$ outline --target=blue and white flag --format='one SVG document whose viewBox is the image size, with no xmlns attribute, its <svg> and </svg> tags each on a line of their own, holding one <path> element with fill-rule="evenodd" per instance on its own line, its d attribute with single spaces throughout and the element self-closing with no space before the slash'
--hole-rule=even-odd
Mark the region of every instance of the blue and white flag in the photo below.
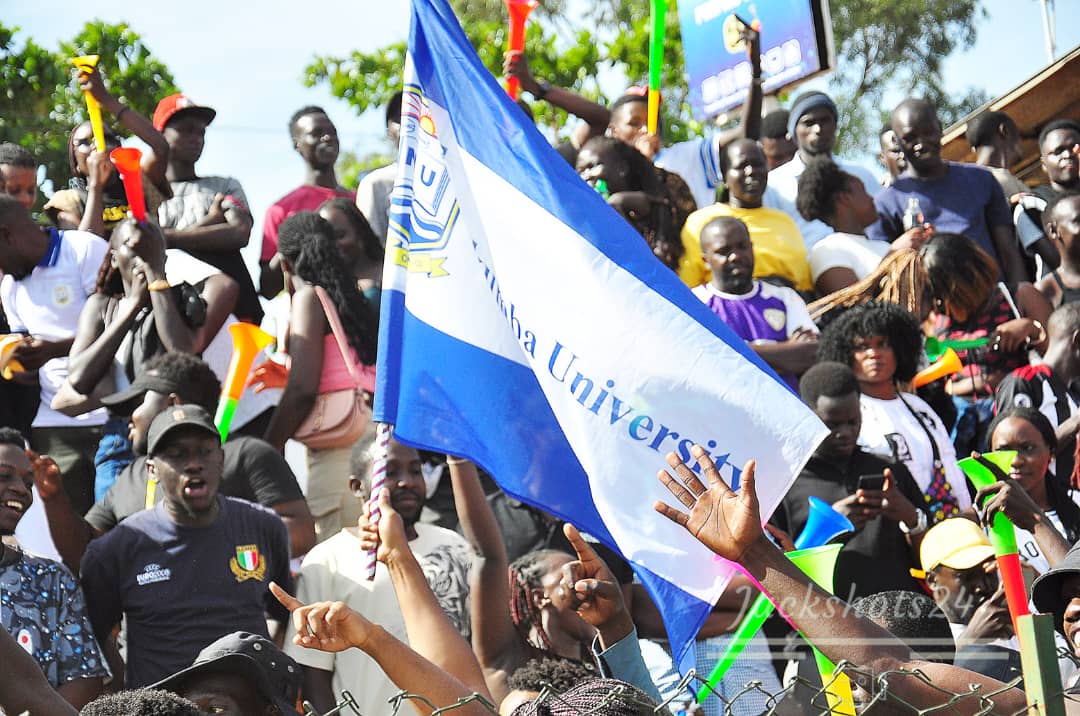
<svg viewBox="0 0 1080 716">
<path fill-rule="evenodd" d="M 488 471 L 508 493 L 572 523 L 624 555 L 660 606 L 678 664 L 733 571 L 683 530 L 652 511 L 655 499 L 671 499 L 655 476 L 670 451 L 688 460 L 692 443 L 706 446 L 728 481 L 737 485 L 739 469 L 750 457 L 758 460 L 758 488 L 764 516 L 770 514 L 827 430 L 813 414 L 653 253 L 644 240 L 559 156 L 482 65 L 445 0 L 413 0 L 397 178 L 393 194 L 383 287 L 375 419 L 394 424 L 396 438 L 418 447 L 467 456 Z"/>
</svg>

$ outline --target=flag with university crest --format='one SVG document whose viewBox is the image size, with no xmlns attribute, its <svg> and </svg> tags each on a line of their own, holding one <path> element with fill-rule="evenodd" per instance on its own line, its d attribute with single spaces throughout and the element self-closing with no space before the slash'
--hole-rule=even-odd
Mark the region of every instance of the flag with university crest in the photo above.
<svg viewBox="0 0 1080 716">
<path fill-rule="evenodd" d="M 655 476 L 672 450 L 688 460 L 691 444 L 706 446 L 728 481 L 737 487 L 740 467 L 751 457 L 759 462 L 758 490 L 764 516 L 770 514 L 827 430 L 774 373 L 662 264 L 638 234 L 556 153 L 482 65 L 445 0 L 414 0 L 405 78 L 398 177 L 392 196 L 383 286 L 375 418 L 395 425 L 395 437 L 414 446 L 466 456 L 488 470 L 508 493 L 578 526 L 627 558 L 661 610 L 677 662 L 685 669 L 695 634 L 734 571 L 681 529 L 653 512 L 654 500 L 671 498 Z"/>
</svg>

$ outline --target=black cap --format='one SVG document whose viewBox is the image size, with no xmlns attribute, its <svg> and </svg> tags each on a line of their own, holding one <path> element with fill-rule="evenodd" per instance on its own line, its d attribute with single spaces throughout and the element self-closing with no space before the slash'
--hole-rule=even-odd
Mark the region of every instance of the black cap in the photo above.
<svg viewBox="0 0 1080 716">
<path fill-rule="evenodd" d="M 1071 549 L 1057 566 L 1038 577 L 1033 583 L 1031 593 L 1031 600 L 1036 610 L 1041 613 L 1053 613 L 1056 628 L 1063 633 L 1063 620 L 1067 602 L 1062 598 L 1061 591 L 1064 581 L 1072 575 L 1080 575 L 1080 543 Z"/>
<path fill-rule="evenodd" d="M 178 693 L 186 681 L 194 675 L 205 673 L 223 673 L 238 674 L 250 681 L 262 697 L 279 708 L 283 715 L 294 714 L 302 676 L 301 669 L 294 660 L 279 649 L 265 637 L 248 632 L 238 631 L 220 638 L 203 649 L 198 655 L 192 665 L 149 687 Z"/>
<path fill-rule="evenodd" d="M 112 409 L 114 413 L 130 415 L 137 406 L 136 401 L 141 402 L 146 392 L 150 390 L 167 395 L 173 392 L 181 396 L 185 392 L 182 386 L 167 378 L 149 373 L 141 373 L 130 385 L 127 389 L 101 398 L 100 403 Z"/>
<path fill-rule="evenodd" d="M 152 422 L 148 431 L 148 454 L 153 455 L 161 442 L 169 432 L 182 427 L 189 426 L 198 427 L 215 436 L 219 436 L 219 432 L 208 412 L 203 408 L 197 405 L 185 404 L 171 406 L 162 411 Z"/>
</svg>

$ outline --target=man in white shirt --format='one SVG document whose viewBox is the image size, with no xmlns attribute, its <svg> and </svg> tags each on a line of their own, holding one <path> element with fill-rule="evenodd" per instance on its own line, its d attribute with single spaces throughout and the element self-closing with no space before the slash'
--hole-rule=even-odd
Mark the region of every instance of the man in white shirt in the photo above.
<svg viewBox="0 0 1080 716">
<path fill-rule="evenodd" d="M 395 161 L 387 165 L 374 169 L 362 177 L 356 190 L 356 204 L 381 242 L 385 246 L 389 228 L 388 215 L 391 194 L 396 177 L 397 165 Z M 387 137 L 396 151 L 399 140 L 403 93 L 399 91 L 393 95 L 386 107 L 386 118 Z"/>
<path fill-rule="evenodd" d="M 0 196 L 0 270 L 5 274 L 0 284 L 0 297 L 12 332 L 26 335 L 14 355 L 27 371 L 16 374 L 16 380 L 32 382 L 34 370 L 40 385 L 40 404 L 31 428 L 30 441 L 34 451 L 50 454 L 63 472 L 65 488 L 73 504 L 82 514 L 93 504 L 94 456 L 106 418 L 105 411 L 100 409 L 73 418 L 51 409 L 52 400 L 66 379 L 68 356 L 83 305 L 95 290 L 98 273 L 108 249 L 107 241 L 93 234 L 76 230 L 63 231 L 38 226 L 20 202 L 10 196 Z"/>
<path fill-rule="evenodd" d="M 419 454 L 416 450 L 390 440 L 386 476 L 394 509 L 401 515 L 411 550 L 419 562 L 437 600 L 456 628 L 468 639 L 470 630 L 468 578 L 473 559 L 472 549 L 462 536 L 449 530 L 419 522 L 426 492 Z M 342 601 L 402 641 L 407 641 L 405 626 L 387 567 L 378 563 L 374 580 L 368 580 L 358 529 L 353 527 L 344 529 L 312 549 L 303 561 L 297 586 L 297 598 L 304 603 L 331 600 Z M 332 708 L 342 690 L 348 690 L 358 702 L 360 714 L 385 713 L 388 700 L 399 691 L 373 659 L 358 649 L 349 649 L 335 654 L 302 647 L 293 643 L 294 627 L 290 626 L 285 641 L 285 652 L 299 663 L 303 670 L 302 696 L 322 714 Z M 357 475 L 370 476 L 369 455 L 355 455 L 349 485 L 359 499 L 370 490 Z"/>
<path fill-rule="evenodd" d="M 768 179 L 769 186 L 764 198 L 764 205 L 781 210 L 790 215 L 797 225 L 808 249 L 812 248 L 816 242 L 835 231 L 821 220 L 807 221 L 797 210 L 798 181 L 808 161 L 817 156 L 831 157 L 835 142 L 838 117 L 838 111 L 833 100 L 824 93 L 813 91 L 800 95 L 791 107 L 788 122 L 788 134 L 794 138 L 798 146 L 798 151 L 790 161 L 770 171 Z M 833 157 L 834 161 L 846 172 L 860 179 L 869 195 L 874 196 L 881 188 L 871 171 L 860 165 Z"/>
</svg>

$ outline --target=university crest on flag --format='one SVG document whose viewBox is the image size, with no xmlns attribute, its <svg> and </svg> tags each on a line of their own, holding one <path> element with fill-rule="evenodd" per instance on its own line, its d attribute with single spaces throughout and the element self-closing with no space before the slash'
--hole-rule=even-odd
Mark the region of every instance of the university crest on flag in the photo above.
<svg viewBox="0 0 1080 716">
<path fill-rule="evenodd" d="M 409 196 L 406 212 L 392 205 L 390 213 L 389 231 L 397 263 L 414 273 L 421 273 L 433 278 L 448 275 L 443 265 L 446 261 L 445 250 L 459 217 L 460 209 L 444 160 L 446 150 L 440 143 L 434 117 L 428 112 L 422 88 L 413 82 L 404 87 L 403 113 L 415 120 L 414 140 L 407 143 L 404 158 L 405 170 L 396 189 L 397 194 Z"/>
<path fill-rule="evenodd" d="M 241 582 L 250 579 L 262 581 L 265 574 L 266 565 L 259 552 L 257 545 L 244 545 L 235 547 L 235 555 L 230 561 L 230 568 L 237 581 Z"/>
</svg>

